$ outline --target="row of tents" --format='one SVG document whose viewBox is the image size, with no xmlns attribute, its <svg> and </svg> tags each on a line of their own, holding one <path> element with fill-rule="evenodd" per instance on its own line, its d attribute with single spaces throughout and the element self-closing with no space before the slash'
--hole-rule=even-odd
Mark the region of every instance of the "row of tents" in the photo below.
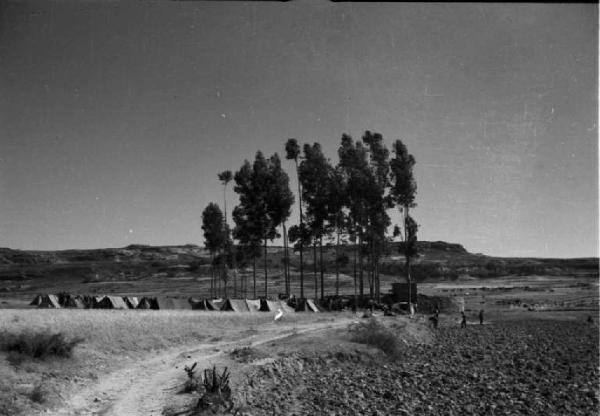
<svg viewBox="0 0 600 416">
<path fill-rule="evenodd" d="M 323 308 L 311 299 L 294 299 L 294 301 L 259 299 L 252 300 L 248 299 L 203 299 L 191 298 L 187 299 L 172 297 L 134 297 L 130 296 L 124 297 L 106 295 L 102 296 L 74 295 L 66 293 L 54 294 L 37 295 L 29 305 L 41 308 L 67 308 L 90 309 L 141 309 L 164 310 L 184 309 L 191 310 L 250 312 L 265 312 L 282 310 L 284 312 L 324 312 Z"/>
</svg>

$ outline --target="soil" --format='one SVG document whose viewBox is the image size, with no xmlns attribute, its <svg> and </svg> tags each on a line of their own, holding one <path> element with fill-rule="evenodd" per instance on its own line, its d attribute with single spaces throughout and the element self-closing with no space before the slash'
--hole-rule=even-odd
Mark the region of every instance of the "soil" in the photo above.
<svg viewBox="0 0 600 416">
<path fill-rule="evenodd" d="M 440 415 L 597 415 L 599 410 L 598 327 L 582 322 L 543 320 L 497 322 L 487 325 L 470 325 L 465 330 L 455 325 L 438 328 L 431 344 L 405 344 L 400 359 L 390 359 L 366 350 L 353 350 L 346 345 L 327 351 L 299 351 L 257 368 L 246 376 L 248 381 L 238 388 L 237 399 L 246 415 L 276 414 L 281 415 Z"/>
<path fill-rule="evenodd" d="M 597 321 L 588 324 L 581 316 L 557 313 L 550 316 L 539 314 L 498 316 L 482 325 L 471 323 L 463 330 L 452 316 L 441 314 L 441 326 L 436 329 L 429 327 L 426 315 L 411 319 L 404 316 L 375 317 L 397 335 L 399 348 L 393 358 L 375 347 L 352 342 L 350 326 L 367 320 L 352 315 L 338 316 L 323 314 L 322 319 L 308 324 L 274 323 L 269 328 L 234 341 L 211 340 L 204 344 L 188 345 L 162 352 L 104 376 L 66 399 L 62 408 L 43 412 L 50 415 L 151 415 L 162 416 L 208 414 L 191 412 L 200 397 L 197 393 L 181 394 L 187 376 L 183 368 L 197 362 L 198 372 L 216 365 L 218 369 L 229 368 L 234 402 L 233 410 L 216 414 L 259 415 L 550 415 L 596 415 L 599 411 L 599 343 Z"/>
</svg>

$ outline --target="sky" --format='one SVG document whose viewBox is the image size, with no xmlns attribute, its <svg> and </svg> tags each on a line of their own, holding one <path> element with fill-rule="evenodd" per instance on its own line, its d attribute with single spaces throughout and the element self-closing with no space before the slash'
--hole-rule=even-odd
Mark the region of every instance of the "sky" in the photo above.
<svg viewBox="0 0 600 416">
<path fill-rule="evenodd" d="M 598 10 L 597 4 L 531 4 L 335 3 L 322 1 L 272 2 L 217 2 L 7 1 L 0 4 L 0 247 L 43 250 L 79 248 L 121 247 L 133 243 L 156 245 L 203 244 L 200 213 L 211 200 L 222 205 L 222 188 L 216 173 L 228 169 L 237 171 L 245 159 L 253 160 L 256 150 L 283 155 L 286 138 L 295 137 L 302 143 L 319 142 L 334 164 L 343 132 L 359 140 L 366 129 L 381 133 L 388 146 L 400 138 L 416 158 L 417 207 L 411 212 L 420 225 L 418 239 L 461 243 L 471 252 L 500 256 L 577 257 L 598 256 Z M 297 183 L 292 162 L 284 160 L 294 191 Z M 231 188 L 227 193 L 229 211 L 238 201 Z M 296 206 L 288 226 L 298 218 Z"/>
</svg>

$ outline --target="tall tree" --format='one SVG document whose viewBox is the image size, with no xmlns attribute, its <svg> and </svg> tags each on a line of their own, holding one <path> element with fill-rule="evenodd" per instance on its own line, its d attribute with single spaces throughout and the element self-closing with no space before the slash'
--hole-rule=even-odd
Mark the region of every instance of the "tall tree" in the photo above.
<svg viewBox="0 0 600 416">
<path fill-rule="evenodd" d="M 339 165 L 345 177 L 347 184 L 347 191 L 348 205 L 351 222 L 351 228 L 355 241 L 358 240 L 358 244 L 354 244 L 354 255 L 355 263 L 358 256 L 358 276 L 359 296 L 362 302 L 364 295 L 364 278 L 363 273 L 364 267 L 363 258 L 364 250 L 363 243 L 365 240 L 365 232 L 367 228 L 368 220 L 367 214 L 368 207 L 366 203 L 371 184 L 368 157 L 368 152 L 362 142 L 354 142 L 352 138 L 347 134 L 343 134 L 338 152 L 339 160 Z M 356 270 L 354 274 L 356 280 Z"/>
<path fill-rule="evenodd" d="M 347 199 L 346 190 L 347 184 L 341 166 L 335 168 L 330 170 L 330 174 L 328 178 L 327 201 L 328 216 L 327 220 L 329 229 L 335 233 L 335 252 L 336 296 L 339 296 L 339 269 L 340 265 L 344 265 L 348 257 L 342 257 L 339 251 L 341 236 L 347 222 L 347 218 L 343 209 L 347 204 Z"/>
<path fill-rule="evenodd" d="M 253 179 L 253 167 L 246 159 L 241 168 L 235 173 L 234 178 L 235 183 L 234 190 L 239 196 L 239 205 L 234 208 L 233 213 L 233 217 L 235 224 L 233 232 L 234 238 L 239 241 L 244 260 L 251 256 L 253 267 L 253 295 L 256 299 L 256 259 L 261 256 L 260 248 L 262 237 L 256 211 L 259 196 L 255 191 L 255 185 Z"/>
<path fill-rule="evenodd" d="M 379 299 L 380 288 L 379 279 L 379 262 L 387 243 L 386 232 L 390 224 L 390 220 L 386 210 L 393 206 L 389 197 L 388 192 L 390 185 L 389 173 L 390 175 L 389 151 L 385 145 L 381 134 L 373 132 L 366 131 L 362 138 L 363 142 L 368 146 L 369 152 L 369 167 L 370 171 L 369 180 L 370 182 L 369 191 L 366 195 L 367 199 L 368 213 L 368 230 L 370 277 L 370 294 L 372 298 L 375 296 Z"/>
<path fill-rule="evenodd" d="M 217 204 L 211 202 L 204 210 L 202 214 L 202 227 L 204 234 L 205 242 L 205 246 L 211 254 L 212 261 L 211 296 L 216 297 L 216 285 L 214 269 L 215 259 L 215 255 L 223 246 L 226 240 L 225 231 L 223 227 L 223 216 L 222 212 Z"/>
<path fill-rule="evenodd" d="M 224 210 L 224 222 L 227 223 L 227 208 L 226 189 L 228 184 L 233 178 L 232 172 L 229 169 L 218 174 L 218 178 L 221 182 L 223 186 L 223 190 Z"/>
<path fill-rule="evenodd" d="M 285 192 L 284 184 L 287 177 L 281 168 L 278 155 L 274 155 L 267 161 L 262 152 L 258 151 L 251 167 L 247 160 L 235 176 L 236 185 L 235 189 L 240 195 L 240 205 L 234 210 L 237 232 L 233 235 L 252 245 L 259 241 L 263 242 L 264 259 L 265 297 L 268 297 L 268 272 L 267 243 L 278 236 L 276 228 L 282 220 L 289 216 L 289 198 L 290 193 L 282 198 L 277 198 L 276 191 Z"/>
<path fill-rule="evenodd" d="M 291 213 L 291 207 L 294 202 L 294 196 L 289 186 L 289 178 L 286 172 L 282 168 L 280 158 L 276 152 L 269 160 L 270 185 L 266 191 L 266 201 L 270 218 L 274 227 L 282 226 L 284 241 L 284 268 L 284 272 L 286 287 L 286 295 L 289 295 L 289 282 L 287 270 L 288 256 L 287 252 L 286 229 L 285 223 Z"/>
<path fill-rule="evenodd" d="M 306 215 L 308 224 L 308 228 L 312 231 L 313 237 L 313 254 L 315 270 L 316 273 L 316 248 L 318 243 L 320 250 L 320 270 L 321 298 L 324 299 L 324 265 L 322 258 L 323 237 L 325 234 L 325 222 L 328 217 L 329 180 L 332 168 L 323 153 L 319 143 L 314 143 L 313 145 L 305 144 L 303 148 L 304 153 L 304 157 L 299 167 L 299 178 L 302 185 L 302 198 L 306 205 Z"/>
<path fill-rule="evenodd" d="M 407 283 L 412 283 L 410 268 L 411 258 L 416 256 L 416 238 L 417 224 L 410 216 L 409 209 L 416 206 L 415 199 L 417 187 L 413 174 L 413 170 L 415 163 L 415 158 L 410 154 L 401 139 L 393 143 L 393 150 L 394 156 L 390 162 L 391 176 L 392 180 L 391 189 L 391 200 L 398 206 L 404 217 L 404 235 L 405 243 L 403 249 L 405 257 L 405 275 Z M 411 241 L 412 247 L 409 249 L 408 241 Z"/>
<path fill-rule="evenodd" d="M 218 174 L 218 178 L 221 182 L 223 186 L 224 217 L 223 220 L 225 229 L 227 232 L 227 240 L 232 244 L 225 244 L 223 248 L 223 257 L 235 259 L 235 256 L 233 256 L 233 241 L 231 241 L 230 230 L 227 224 L 227 206 L 226 189 L 228 184 L 233 178 L 232 172 L 230 170 L 226 170 Z M 225 276 L 225 292 L 227 292 L 227 279 L 228 274 L 226 268 L 227 266 L 226 261 L 221 261 L 222 271 L 222 275 Z M 236 273 L 234 269 L 233 271 L 233 275 L 234 279 L 233 283 L 234 287 L 234 297 L 237 296 L 237 290 Z M 225 250 L 229 251 L 226 254 Z M 232 270 L 234 268 L 232 264 Z"/>
<path fill-rule="evenodd" d="M 300 230 L 304 230 L 302 206 L 303 205 L 302 196 L 302 191 L 299 176 L 299 166 L 300 146 L 295 138 L 291 138 L 287 140 L 285 147 L 286 153 L 286 159 L 290 160 L 294 160 L 295 164 L 298 181 L 299 215 L 299 224 Z M 301 238 L 298 246 L 300 257 L 300 298 L 305 298 L 304 293 L 304 285 L 303 262 L 303 239 Z"/>
</svg>

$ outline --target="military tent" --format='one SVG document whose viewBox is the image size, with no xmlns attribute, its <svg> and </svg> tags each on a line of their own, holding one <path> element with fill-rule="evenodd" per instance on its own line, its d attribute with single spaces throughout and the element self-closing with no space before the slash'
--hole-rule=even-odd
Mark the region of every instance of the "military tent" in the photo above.
<svg viewBox="0 0 600 416">
<path fill-rule="evenodd" d="M 225 311 L 244 312 L 248 312 L 250 311 L 248 306 L 245 300 L 243 299 L 225 299 L 225 300 L 222 305 L 220 310 Z"/>
<path fill-rule="evenodd" d="M 38 305 L 39 308 L 61 308 L 57 296 L 52 294 L 48 294 L 50 295 L 43 295 L 39 304 Z"/>
<path fill-rule="evenodd" d="M 294 308 L 290 307 L 285 300 L 279 300 L 278 302 L 282 311 L 287 313 L 291 313 L 294 312 Z"/>
<path fill-rule="evenodd" d="M 246 303 L 250 312 L 256 312 L 260 311 L 261 303 L 262 302 L 258 299 L 254 300 L 246 299 Z"/>
<path fill-rule="evenodd" d="M 320 312 L 320 309 L 312 299 L 298 299 L 298 301 L 295 310 L 297 312 Z"/>
<path fill-rule="evenodd" d="M 105 296 L 101 301 L 97 303 L 97 307 L 103 309 L 128 309 L 128 307 L 121 297 L 115 296 Z"/>
<path fill-rule="evenodd" d="M 91 308 L 102 308 L 102 303 L 105 297 L 106 296 L 100 295 L 102 296 L 93 296 L 91 299 Z"/>
<path fill-rule="evenodd" d="M 158 309 L 157 303 L 155 298 L 145 297 L 143 297 L 139 302 L 136 308 L 137 309 Z"/>
<path fill-rule="evenodd" d="M 264 312 L 273 311 L 277 311 L 280 307 L 279 303 L 276 301 L 274 301 L 266 299 L 260 299 L 260 311 Z"/>
<path fill-rule="evenodd" d="M 166 310 L 173 309 L 192 309 L 192 305 L 189 303 L 187 299 L 176 298 L 166 297 L 161 297 L 156 299 L 157 305 L 157 309 L 168 309 Z"/>
<path fill-rule="evenodd" d="M 139 302 L 138 298 L 130 296 L 131 297 L 123 297 L 123 300 L 130 309 L 135 309 L 137 306 Z"/>
<path fill-rule="evenodd" d="M 219 298 L 220 299 L 208 299 L 206 300 L 207 310 L 219 311 L 220 310 L 223 303 L 223 300 Z"/>
<path fill-rule="evenodd" d="M 70 295 L 65 298 L 63 307 L 84 309 L 85 308 L 85 304 L 82 297 L 80 296 L 74 296 Z"/>
<path fill-rule="evenodd" d="M 206 300 L 202 299 L 190 298 L 189 301 L 193 310 L 209 310 L 207 305 Z"/>
<path fill-rule="evenodd" d="M 32 302 L 28 305 L 37 306 L 41 303 L 43 297 L 42 295 L 38 295 L 31 301 Z"/>
</svg>

